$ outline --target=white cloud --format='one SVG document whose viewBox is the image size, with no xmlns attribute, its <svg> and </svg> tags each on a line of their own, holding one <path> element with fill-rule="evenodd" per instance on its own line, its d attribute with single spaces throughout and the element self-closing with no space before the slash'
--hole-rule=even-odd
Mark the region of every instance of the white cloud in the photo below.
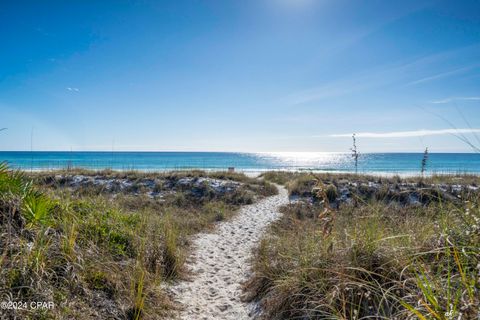
<svg viewBox="0 0 480 320">
<path fill-rule="evenodd" d="M 435 104 L 444 104 L 456 101 L 480 101 L 480 97 L 475 97 L 454 97 L 442 99 L 440 100 L 430 101 L 430 103 Z"/>
<path fill-rule="evenodd" d="M 379 133 L 367 132 L 355 133 L 356 137 L 365 138 L 399 138 L 418 137 L 440 135 L 454 134 L 475 133 L 480 133 L 480 129 L 449 129 L 431 130 L 421 129 L 423 130 L 407 131 L 387 132 Z M 352 137 L 352 133 L 347 133 L 343 134 L 332 134 L 328 136 L 337 138 L 344 137 Z"/>
<path fill-rule="evenodd" d="M 79 92 L 80 90 L 78 88 L 72 87 L 67 87 L 66 89 L 69 91 Z"/>
</svg>

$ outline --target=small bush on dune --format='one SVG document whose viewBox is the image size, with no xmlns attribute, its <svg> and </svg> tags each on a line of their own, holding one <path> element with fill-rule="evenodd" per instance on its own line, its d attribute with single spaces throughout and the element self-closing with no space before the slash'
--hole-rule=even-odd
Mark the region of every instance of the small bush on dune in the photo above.
<svg viewBox="0 0 480 320">
<path fill-rule="evenodd" d="M 326 193 L 327 198 L 329 202 L 333 202 L 337 199 L 338 195 L 337 187 L 334 185 L 331 184 L 327 186 L 325 191 Z"/>
<path fill-rule="evenodd" d="M 255 194 L 251 191 L 246 188 L 240 188 L 235 191 L 227 196 L 227 203 L 238 205 L 252 204 L 255 200 Z"/>
<path fill-rule="evenodd" d="M 278 194 L 278 190 L 275 186 L 270 183 L 269 183 L 266 181 L 262 181 L 260 185 L 261 187 L 260 191 L 263 196 L 270 196 Z"/>
<path fill-rule="evenodd" d="M 297 179 L 293 181 L 288 182 L 286 186 L 291 195 L 304 196 L 308 196 L 312 194 L 312 189 L 317 183 L 316 179 L 310 175 L 305 175 L 301 176 Z"/>
</svg>

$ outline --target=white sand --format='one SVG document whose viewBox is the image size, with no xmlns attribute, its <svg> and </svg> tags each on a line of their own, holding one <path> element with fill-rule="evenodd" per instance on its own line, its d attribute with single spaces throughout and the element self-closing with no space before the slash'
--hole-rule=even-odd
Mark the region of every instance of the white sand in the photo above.
<svg viewBox="0 0 480 320">
<path fill-rule="evenodd" d="M 280 217 L 279 207 L 288 203 L 288 193 L 283 187 L 279 187 L 279 194 L 262 200 L 257 203 L 241 208 L 236 217 L 229 221 L 219 223 L 212 234 L 199 234 L 193 241 L 193 254 L 187 261 L 187 267 L 192 273 L 192 281 L 182 281 L 170 288 L 176 300 L 183 306 L 183 310 L 178 314 L 178 319 L 198 320 L 205 319 L 253 319 L 252 307 L 241 301 L 242 291 L 242 283 L 246 281 L 251 270 L 250 261 L 252 251 L 258 243 L 266 226 Z"/>
</svg>

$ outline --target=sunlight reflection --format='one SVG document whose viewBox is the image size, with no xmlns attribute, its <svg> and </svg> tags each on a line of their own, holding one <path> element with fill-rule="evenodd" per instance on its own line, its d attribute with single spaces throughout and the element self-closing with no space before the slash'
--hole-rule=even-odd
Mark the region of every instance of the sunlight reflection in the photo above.
<svg viewBox="0 0 480 320">
<path fill-rule="evenodd" d="M 266 160 L 274 161 L 277 165 L 287 167 L 326 169 L 330 167 L 343 167 L 348 165 L 350 160 L 349 154 L 328 152 L 272 152 L 268 153 L 262 153 L 258 155 Z"/>
</svg>

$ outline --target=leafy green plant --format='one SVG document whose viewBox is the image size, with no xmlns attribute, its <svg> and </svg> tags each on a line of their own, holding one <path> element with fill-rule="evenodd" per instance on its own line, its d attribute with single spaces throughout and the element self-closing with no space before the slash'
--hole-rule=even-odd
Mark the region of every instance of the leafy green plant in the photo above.
<svg viewBox="0 0 480 320">
<path fill-rule="evenodd" d="M 31 191 L 32 187 L 31 182 L 26 179 L 24 173 L 20 171 L 13 171 L 9 169 L 6 162 L 0 162 L 0 195 L 4 196 L 14 195 L 22 197 L 22 198 Z"/>
<path fill-rule="evenodd" d="M 25 197 L 23 201 L 23 206 L 22 210 L 26 219 L 30 225 L 39 224 L 45 225 L 49 222 L 50 218 L 50 210 L 52 206 L 51 200 L 40 193 L 36 192 L 32 192 Z"/>
</svg>

